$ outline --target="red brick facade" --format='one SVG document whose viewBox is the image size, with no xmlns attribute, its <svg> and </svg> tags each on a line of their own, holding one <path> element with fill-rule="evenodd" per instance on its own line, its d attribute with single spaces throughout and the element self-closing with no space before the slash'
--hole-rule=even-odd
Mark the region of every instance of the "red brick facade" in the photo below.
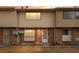
<svg viewBox="0 0 79 59">
<path fill-rule="evenodd" d="M 79 38 L 79 28 L 74 28 L 76 29 L 72 29 L 72 33 L 73 39 L 75 38 Z"/>
<path fill-rule="evenodd" d="M 3 30 L 1 28 L 0 30 L 0 45 L 2 45 L 3 34 Z"/>
<path fill-rule="evenodd" d="M 62 29 L 60 27 L 59 29 L 55 29 L 55 40 L 56 44 L 62 44 Z"/>
<path fill-rule="evenodd" d="M 48 41 L 49 45 L 54 45 L 54 29 L 50 28 L 52 29 L 48 29 Z"/>
<path fill-rule="evenodd" d="M 17 43 L 17 35 L 14 35 L 13 32 L 14 31 L 17 29 L 9 29 L 9 45 L 35 45 L 40 46 L 42 43 L 42 30 L 44 29 L 34 29 L 35 31 L 35 41 L 29 42 L 31 41 L 26 41 L 28 42 L 24 41 L 24 32 L 23 34 L 19 34 L 19 43 Z M 55 28 L 49 28 L 48 31 L 48 43 L 50 46 L 57 45 L 61 45 L 66 44 L 62 41 L 63 29 L 61 28 L 53 29 Z M 76 41 L 75 38 L 79 38 L 79 28 L 74 28 L 70 29 L 72 30 L 72 41 L 68 43 L 73 44 L 79 44 L 79 41 Z M 2 43 L 3 41 L 3 29 L 0 29 L 0 45 L 4 44 Z M 23 29 L 18 29 L 23 31 L 25 30 Z"/>
<path fill-rule="evenodd" d="M 14 35 L 13 32 L 15 29 L 9 29 L 9 44 L 12 45 L 17 45 L 17 35 Z"/>
<path fill-rule="evenodd" d="M 36 29 L 35 34 L 35 45 L 41 45 L 42 39 L 42 29 Z"/>
</svg>

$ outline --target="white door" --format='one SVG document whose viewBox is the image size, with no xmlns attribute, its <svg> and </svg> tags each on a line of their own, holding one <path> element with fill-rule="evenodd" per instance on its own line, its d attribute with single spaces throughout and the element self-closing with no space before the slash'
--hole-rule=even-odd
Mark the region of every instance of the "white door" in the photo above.
<svg viewBox="0 0 79 59">
<path fill-rule="evenodd" d="M 48 43 L 48 30 L 46 29 L 47 30 L 42 30 L 42 43 Z"/>
<path fill-rule="evenodd" d="M 8 45 L 9 43 L 9 29 L 3 29 L 3 43 L 4 45 Z"/>
</svg>

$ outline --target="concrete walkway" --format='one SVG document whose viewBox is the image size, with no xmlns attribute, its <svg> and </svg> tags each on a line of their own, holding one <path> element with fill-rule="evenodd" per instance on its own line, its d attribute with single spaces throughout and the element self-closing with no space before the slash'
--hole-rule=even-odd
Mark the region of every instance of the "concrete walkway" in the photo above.
<svg viewBox="0 0 79 59">
<path fill-rule="evenodd" d="M 63 47 L 57 46 L 50 46 L 52 47 L 48 46 L 49 47 L 41 46 L 8 46 L 10 47 L 6 46 L 4 47 L 0 47 L 0 53 L 35 53 L 33 52 L 38 53 L 65 53 L 63 52 L 70 53 L 78 53 L 79 51 L 79 46 L 61 46 Z"/>
</svg>

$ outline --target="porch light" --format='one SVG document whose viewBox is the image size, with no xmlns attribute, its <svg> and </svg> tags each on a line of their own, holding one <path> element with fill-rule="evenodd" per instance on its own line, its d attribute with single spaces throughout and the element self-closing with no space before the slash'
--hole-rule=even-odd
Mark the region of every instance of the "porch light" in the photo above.
<svg viewBox="0 0 79 59">
<path fill-rule="evenodd" d="M 18 35 L 18 31 L 14 30 L 13 33 L 14 35 Z"/>
<path fill-rule="evenodd" d="M 19 30 L 19 34 L 24 34 L 24 31 L 23 30 Z"/>
</svg>

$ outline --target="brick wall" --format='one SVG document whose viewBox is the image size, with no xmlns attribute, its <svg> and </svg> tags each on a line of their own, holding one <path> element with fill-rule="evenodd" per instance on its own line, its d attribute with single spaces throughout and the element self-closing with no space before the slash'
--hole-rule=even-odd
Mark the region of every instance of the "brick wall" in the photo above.
<svg viewBox="0 0 79 59">
<path fill-rule="evenodd" d="M 19 33 L 19 37 L 20 43 L 19 41 L 20 45 L 23 41 L 24 43 L 24 33 L 20 34 Z M 19 29 L 22 31 L 24 31 L 24 29 Z"/>
<path fill-rule="evenodd" d="M 34 44 L 34 42 L 32 41 L 24 41 L 24 33 L 20 34 L 19 32 L 19 41 L 20 39 L 19 45 L 20 45 L 24 46 L 22 45 L 27 46 L 33 46 Z M 22 31 L 24 31 L 24 29 L 19 29 Z"/>
<path fill-rule="evenodd" d="M 17 35 L 13 35 L 13 33 L 12 32 L 16 29 L 9 29 L 9 44 L 12 45 L 17 45 Z"/>
<path fill-rule="evenodd" d="M 78 38 L 79 38 L 79 28 L 75 28 L 73 29 L 72 30 L 72 37 L 73 39 Z"/>
<path fill-rule="evenodd" d="M 0 45 L 2 45 L 3 34 L 3 30 L 1 28 L 0 30 Z"/>
<path fill-rule="evenodd" d="M 55 38 L 56 44 L 62 44 L 62 29 L 55 29 Z"/>
<path fill-rule="evenodd" d="M 35 45 L 41 45 L 42 39 L 42 29 L 36 29 L 35 34 Z"/>
<path fill-rule="evenodd" d="M 48 29 L 48 41 L 49 45 L 53 45 L 54 43 L 54 29 Z"/>
<path fill-rule="evenodd" d="M 79 45 L 79 28 L 73 28 L 72 31 L 72 42 L 73 40 L 72 44 L 77 45 Z M 77 40 L 75 39 L 78 38 Z"/>
</svg>

